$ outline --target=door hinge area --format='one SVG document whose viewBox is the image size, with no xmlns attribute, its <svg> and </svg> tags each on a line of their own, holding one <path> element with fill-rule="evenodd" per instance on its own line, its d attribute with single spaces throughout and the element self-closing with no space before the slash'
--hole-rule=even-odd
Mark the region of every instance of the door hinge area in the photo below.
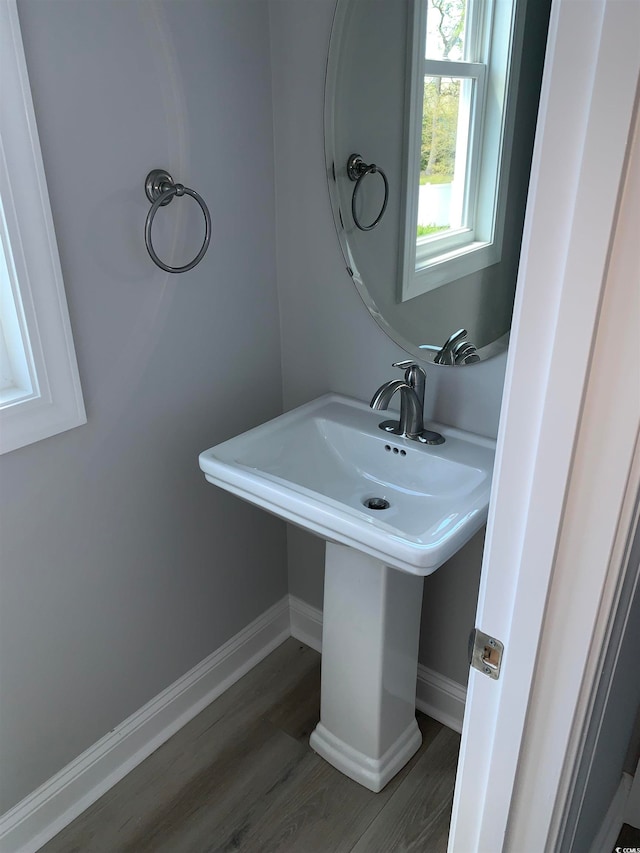
<svg viewBox="0 0 640 853">
<path fill-rule="evenodd" d="M 470 665 L 494 680 L 499 678 L 504 646 L 500 641 L 476 628 L 471 631 L 469 642 L 469 657 Z"/>
</svg>

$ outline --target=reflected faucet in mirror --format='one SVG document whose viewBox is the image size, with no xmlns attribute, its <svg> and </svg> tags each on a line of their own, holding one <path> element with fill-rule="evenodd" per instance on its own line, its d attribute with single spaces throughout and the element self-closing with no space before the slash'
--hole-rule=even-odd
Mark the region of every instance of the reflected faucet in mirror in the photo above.
<svg viewBox="0 0 640 853">
<path fill-rule="evenodd" d="M 387 432 L 427 444 L 432 445 L 442 444 L 445 440 L 441 434 L 424 428 L 423 417 L 426 374 L 423 368 L 410 360 L 393 363 L 393 366 L 405 370 L 404 380 L 391 380 L 380 386 L 373 396 L 369 407 L 375 410 L 386 410 L 397 391 L 400 393 L 400 416 L 399 421 L 387 420 L 380 423 L 380 428 Z"/>
<path fill-rule="evenodd" d="M 439 349 L 434 357 L 434 363 L 455 366 L 471 364 L 481 360 L 474 345 L 466 339 L 468 333 L 466 329 L 460 329 L 449 337 L 443 346 Z"/>
</svg>

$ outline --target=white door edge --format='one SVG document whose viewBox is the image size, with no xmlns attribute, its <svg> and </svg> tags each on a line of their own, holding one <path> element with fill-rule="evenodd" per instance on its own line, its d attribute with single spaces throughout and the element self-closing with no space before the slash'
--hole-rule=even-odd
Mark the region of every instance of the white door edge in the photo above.
<svg viewBox="0 0 640 853">
<path fill-rule="evenodd" d="M 506 643 L 502 674 L 497 682 L 471 670 L 449 844 L 449 853 L 508 849 L 505 840 L 519 760 L 547 597 L 559 540 L 597 326 L 640 66 L 637 44 L 640 5 L 609 0 L 556 0 L 553 5 L 525 230 L 487 534 L 476 626 Z M 556 797 L 549 787 L 538 785 L 542 801 L 530 816 L 536 822 L 535 841 L 519 836 L 519 851 L 545 849 Z M 554 753 L 554 775 L 562 772 L 564 752 Z M 577 696 L 564 698 L 568 714 L 574 712 Z M 625 412 L 625 396 L 623 392 L 612 402 Z M 598 616 L 596 608 L 586 629 L 592 631 Z M 607 151 L 606 168 L 602 161 L 602 149 Z M 569 653 L 573 638 L 567 637 Z"/>
</svg>

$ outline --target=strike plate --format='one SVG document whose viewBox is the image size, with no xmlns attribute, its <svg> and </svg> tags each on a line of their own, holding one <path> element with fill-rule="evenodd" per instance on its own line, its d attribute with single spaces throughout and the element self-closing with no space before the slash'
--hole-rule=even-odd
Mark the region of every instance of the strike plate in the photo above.
<svg viewBox="0 0 640 853">
<path fill-rule="evenodd" d="M 503 644 L 498 640 L 474 628 L 471 633 L 469 642 L 470 658 L 470 665 L 484 674 L 495 680 L 499 678 L 500 670 L 504 648 Z"/>
</svg>

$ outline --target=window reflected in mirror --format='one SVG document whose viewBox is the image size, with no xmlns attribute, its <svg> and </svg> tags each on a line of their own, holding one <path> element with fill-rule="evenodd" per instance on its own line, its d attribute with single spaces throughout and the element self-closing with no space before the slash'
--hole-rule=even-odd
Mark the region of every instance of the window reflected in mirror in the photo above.
<svg viewBox="0 0 640 853">
<path fill-rule="evenodd" d="M 409 117 L 407 167 L 406 219 L 402 300 L 410 299 L 470 273 L 499 262 L 501 249 L 500 216 L 504 201 L 500 193 L 502 153 L 507 137 L 508 88 L 515 1 L 493 3 L 486 0 L 416 0 L 413 15 L 413 55 L 410 78 L 412 111 Z"/>
<path fill-rule="evenodd" d="M 337 0 L 328 59 L 325 98 L 325 144 L 328 184 L 336 230 L 349 275 L 375 321 L 416 360 L 433 361 L 451 335 L 465 328 L 482 361 L 504 351 L 508 344 L 551 0 Z M 361 223 L 374 222 L 383 204 L 384 182 L 375 174 L 356 185 L 349 173 L 349 159 L 355 151 L 386 174 L 389 186 L 387 211 L 373 230 L 362 230 L 355 221 L 354 206 Z"/>
</svg>

